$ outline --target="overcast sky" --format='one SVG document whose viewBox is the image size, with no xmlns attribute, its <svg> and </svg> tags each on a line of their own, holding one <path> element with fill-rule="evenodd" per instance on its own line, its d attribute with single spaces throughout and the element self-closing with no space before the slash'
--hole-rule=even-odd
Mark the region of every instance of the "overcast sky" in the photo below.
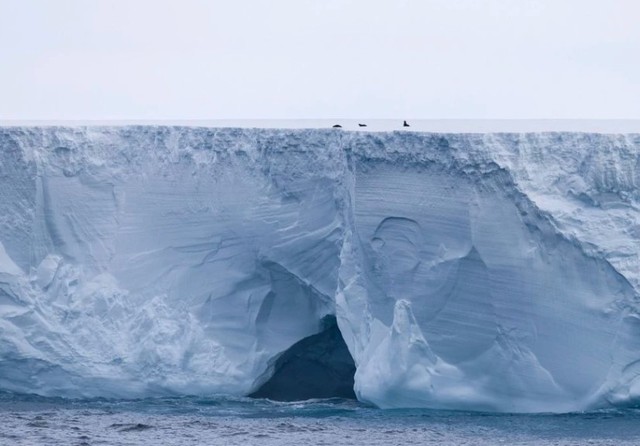
<svg viewBox="0 0 640 446">
<path fill-rule="evenodd" d="M 636 0 L 256 0 L 0 0 L 0 119 L 200 119 L 259 118 L 640 118 L 640 1 Z"/>
</svg>

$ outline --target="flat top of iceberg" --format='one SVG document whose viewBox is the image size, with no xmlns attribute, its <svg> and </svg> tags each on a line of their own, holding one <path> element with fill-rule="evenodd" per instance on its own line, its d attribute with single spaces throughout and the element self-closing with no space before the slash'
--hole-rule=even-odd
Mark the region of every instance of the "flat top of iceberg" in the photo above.
<svg viewBox="0 0 640 446">
<path fill-rule="evenodd" d="M 410 127 L 402 128 L 403 119 L 337 119 L 241 119 L 207 120 L 42 120 L 10 120 L 0 121 L 0 127 L 25 126 L 116 126 L 139 125 L 186 126 L 220 128 L 230 127 L 239 128 L 282 128 L 293 129 L 330 128 L 335 124 L 340 124 L 344 130 L 375 131 L 386 131 L 401 130 L 444 133 L 545 132 L 631 133 L 640 133 L 640 119 L 623 119 L 615 120 L 609 119 L 593 120 L 571 119 L 434 119 L 408 120 Z M 359 124 L 367 124 L 360 128 Z"/>
</svg>

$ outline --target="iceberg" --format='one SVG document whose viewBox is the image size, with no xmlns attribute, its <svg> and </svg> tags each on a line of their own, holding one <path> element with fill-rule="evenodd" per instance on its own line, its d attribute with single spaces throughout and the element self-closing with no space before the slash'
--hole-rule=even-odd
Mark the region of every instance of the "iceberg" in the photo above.
<svg viewBox="0 0 640 446">
<path fill-rule="evenodd" d="M 208 128 L 171 126 L 0 127 L 0 389 L 48 396 L 121 398 L 194 394 L 268 395 L 277 399 L 279 388 L 291 381 L 282 369 L 300 375 L 320 358 L 330 375 L 332 361 L 341 372 L 331 386 L 348 395 L 347 382 L 359 400 L 384 408 L 432 408 L 514 412 L 566 412 L 640 403 L 640 134 L 550 133 L 488 133 L 358 132 L 315 129 Z M 309 370 L 308 377 L 325 376 Z M 327 319 L 335 321 L 327 333 Z"/>
</svg>

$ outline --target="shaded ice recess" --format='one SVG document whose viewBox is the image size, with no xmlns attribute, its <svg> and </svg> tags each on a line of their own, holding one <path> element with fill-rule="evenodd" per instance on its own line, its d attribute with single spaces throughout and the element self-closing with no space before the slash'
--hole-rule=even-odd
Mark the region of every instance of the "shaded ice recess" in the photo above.
<svg viewBox="0 0 640 446">
<path fill-rule="evenodd" d="M 331 354 L 343 340 L 355 365 L 353 392 L 357 398 L 383 408 L 416 407 L 522 412 L 582 410 L 640 402 L 640 211 L 640 136 L 573 133 L 481 134 L 374 133 L 321 130 L 231 129 L 133 127 L 17 127 L 0 129 L 0 389 L 69 397 L 131 397 L 212 393 L 259 394 L 267 384 L 303 375 L 328 380 L 310 365 L 321 355 L 327 368 L 345 370 L 345 354 Z M 335 316 L 338 331 L 327 334 L 324 322 Z M 351 385 L 350 371 L 334 387 Z M 287 370 L 290 358 L 303 358 Z"/>
<path fill-rule="evenodd" d="M 266 382 L 255 392 L 248 396 L 256 398 L 265 398 L 281 401 L 297 401 L 315 398 L 331 398 L 336 397 L 355 400 L 354 385 L 355 363 L 340 333 L 335 316 L 326 316 L 324 320 L 323 329 L 320 333 L 307 337 L 295 344 L 277 358 L 265 373 Z"/>
</svg>

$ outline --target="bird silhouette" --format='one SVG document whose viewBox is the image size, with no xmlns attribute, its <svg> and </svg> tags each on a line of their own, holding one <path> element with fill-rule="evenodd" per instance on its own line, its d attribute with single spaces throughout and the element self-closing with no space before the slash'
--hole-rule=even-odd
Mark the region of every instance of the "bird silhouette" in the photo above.
<svg viewBox="0 0 640 446">
<path fill-rule="evenodd" d="M 410 125 L 406 122 L 408 121 L 404 120 L 403 127 L 410 127 Z"/>
<path fill-rule="evenodd" d="M 359 123 L 358 126 L 361 127 L 367 127 L 367 125 L 365 124 Z"/>
<path fill-rule="evenodd" d="M 336 124 L 331 127 L 335 128 L 342 128 L 342 126 L 338 124 Z"/>
</svg>

